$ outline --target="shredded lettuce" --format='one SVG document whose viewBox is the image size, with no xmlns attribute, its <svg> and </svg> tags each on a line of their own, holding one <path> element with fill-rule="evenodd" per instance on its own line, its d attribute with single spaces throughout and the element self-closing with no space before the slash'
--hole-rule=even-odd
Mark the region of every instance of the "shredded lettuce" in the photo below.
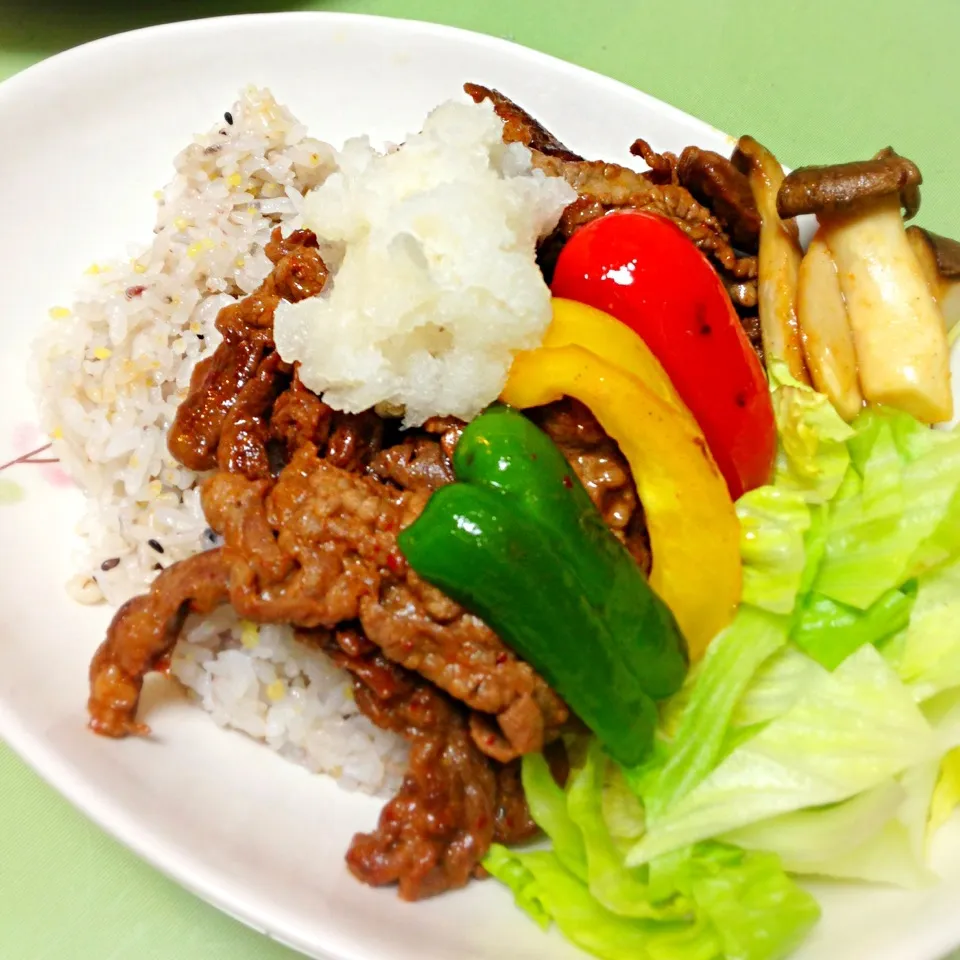
<svg viewBox="0 0 960 960">
<path fill-rule="evenodd" d="M 810 588 L 811 557 L 819 558 L 823 548 L 820 507 L 837 493 L 849 468 L 850 456 L 847 443 L 856 433 L 839 416 L 827 399 L 791 377 L 785 364 L 776 361 L 771 368 L 772 395 L 778 428 L 779 442 L 774 483 L 745 493 L 736 504 L 741 526 L 741 555 L 743 563 L 743 603 L 776 613 L 787 614 L 793 611 L 798 595 Z"/>
<path fill-rule="evenodd" d="M 582 949 L 604 960 L 724 960 L 722 945 L 711 924 L 705 920 L 666 923 L 621 917 L 605 909 L 591 894 L 588 888 L 564 868 L 556 855 L 549 851 L 515 853 L 495 844 L 484 861 L 485 868 L 513 891 L 517 904 L 541 924 L 553 921 L 569 940 Z M 742 960 L 766 960 L 787 955 L 766 953 Z"/>
<path fill-rule="evenodd" d="M 832 670 L 851 654 L 866 644 L 878 645 L 909 625 L 917 592 L 916 581 L 912 581 L 900 588 L 891 588 L 865 610 L 839 603 L 818 593 L 812 593 L 806 597 L 791 629 L 791 639 L 803 651 L 826 668 Z"/>
<path fill-rule="evenodd" d="M 814 899 L 787 877 L 776 854 L 744 850 L 730 844 L 710 841 L 683 849 L 649 867 L 628 868 L 614 838 L 615 829 L 622 835 L 642 829 L 642 816 L 625 788 L 625 781 L 609 771 L 616 769 L 595 740 L 584 751 L 582 763 L 572 769 L 565 791 L 547 781 L 550 769 L 536 758 L 524 758 L 524 782 L 535 793 L 530 809 L 541 811 L 563 804 L 565 811 L 550 810 L 544 824 L 562 824 L 561 846 L 569 846 L 568 824 L 577 824 L 588 867 L 584 878 L 567 867 L 555 844 L 552 851 L 517 852 L 494 845 L 483 864 L 513 891 L 517 905 L 543 927 L 553 921 L 573 943 L 597 956 L 611 960 L 727 960 L 777 960 L 786 956 L 799 944 L 820 915 Z M 619 800 L 605 805 L 604 794 L 613 788 Z M 613 811 L 612 822 L 605 814 L 605 808 Z"/>
<path fill-rule="evenodd" d="M 906 792 L 895 778 L 889 778 L 876 786 L 845 801 L 818 807 L 811 807 L 759 821 L 726 833 L 723 839 L 748 849 L 760 849 L 778 853 L 788 871 L 804 874 L 816 873 L 815 865 L 832 858 L 845 856 L 870 840 L 895 816 L 906 797 Z"/>
<path fill-rule="evenodd" d="M 736 507 L 741 529 L 741 555 L 743 563 L 743 603 L 776 613 L 789 614 L 793 610 L 802 582 L 807 559 L 804 538 L 812 523 L 811 511 L 801 492 L 766 486 L 746 493 L 737 503 Z"/>
<path fill-rule="evenodd" d="M 623 852 L 615 845 L 608 822 L 604 819 L 602 797 L 607 759 L 598 741 L 594 740 L 589 747 L 582 766 L 572 772 L 566 790 L 566 805 L 569 816 L 579 829 L 586 849 L 587 869 L 587 884 L 591 893 L 601 905 L 620 916 L 635 917 L 678 918 L 689 912 L 689 904 L 683 901 L 651 903 L 649 885 L 645 871 L 634 871 L 626 868 Z"/>
<path fill-rule="evenodd" d="M 759 729 L 759 725 L 765 724 L 786 712 L 797 700 L 806 688 L 820 676 L 821 670 L 816 662 L 792 646 L 788 646 L 767 660 L 756 673 L 737 705 L 731 721 L 731 729 Z"/>
<path fill-rule="evenodd" d="M 587 880 L 587 858 L 582 834 L 570 817 L 562 788 L 556 784 L 548 764 L 541 753 L 525 757 L 521 773 L 524 792 L 533 819 L 552 840 L 554 852 L 563 865 L 578 879 Z"/>
<path fill-rule="evenodd" d="M 713 642 L 678 694 L 661 706 L 657 740 L 647 760 L 636 768 L 620 768 L 588 737 L 569 741 L 571 770 L 565 787 L 557 785 L 543 757 L 524 757 L 522 778 L 533 816 L 553 844 L 550 850 L 523 852 L 494 847 L 484 865 L 513 891 L 517 904 L 542 926 L 554 923 L 573 943 L 610 960 L 771 960 L 789 955 L 817 920 L 817 905 L 790 875 L 919 886 L 931 882 L 925 843 L 960 804 L 960 431 L 933 431 L 903 413 L 871 407 L 848 426 L 824 397 L 791 379 L 782 364 L 772 365 L 771 386 L 780 442 L 774 481 L 738 501 L 744 578 L 743 600 L 732 622 Z"/>
<path fill-rule="evenodd" d="M 698 917 L 709 921 L 722 946 L 722 956 L 726 958 L 783 957 L 794 950 L 819 918 L 819 908 L 814 899 L 787 877 L 778 858 L 772 853 L 746 851 L 729 845 L 711 842 L 696 845 L 675 873 L 676 888 L 688 896 L 696 906 Z"/>
<path fill-rule="evenodd" d="M 930 618 L 949 616 L 946 593 L 960 581 L 937 573 L 960 559 L 960 432 L 935 432 L 901 412 L 871 407 L 850 426 L 839 422 L 825 398 L 794 382 L 782 371 L 775 394 L 781 445 L 775 484 L 749 492 L 736 504 L 741 523 L 741 551 L 744 567 L 743 604 L 792 617 L 788 639 L 831 670 L 864 644 L 881 645 L 912 624 L 916 642 L 911 639 L 905 669 L 914 671 L 921 683 L 919 655 L 937 663 L 942 653 L 957 654 L 948 679 L 941 674 L 940 684 L 960 685 L 960 642 L 939 637 L 936 657 L 927 642 Z M 925 597 L 914 613 L 918 593 Z M 922 682 L 936 685 L 930 676 Z"/>
<path fill-rule="evenodd" d="M 925 701 L 940 693 L 960 687 L 960 557 L 951 563 L 918 579 L 912 615 L 893 645 L 889 655 L 894 657 L 899 675 L 911 688 L 917 701 Z"/>
<path fill-rule="evenodd" d="M 937 781 L 930 805 L 928 820 L 928 836 L 933 836 L 947 821 L 953 812 L 960 804 L 960 748 L 953 748 L 942 760 Z"/>
<path fill-rule="evenodd" d="M 694 788 L 713 767 L 722 750 L 726 728 L 739 700 L 759 666 L 786 643 L 786 622 L 783 618 L 743 605 L 732 623 L 713 641 L 704 660 L 699 676 L 681 720 L 676 738 L 665 760 L 654 760 L 655 778 L 651 778 L 651 767 L 626 771 L 627 776 L 643 798 L 650 823 L 654 822 Z"/>
<path fill-rule="evenodd" d="M 776 488 L 800 492 L 811 503 L 822 503 L 832 498 L 843 480 L 850 459 L 846 444 L 855 432 L 842 419 L 827 398 L 791 377 L 785 362 L 774 361 L 769 369 L 773 406 L 778 429 L 779 445 L 775 483 Z"/>
<path fill-rule="evenodd" d="M 855 423 L 856 433 L 849 443 L 853 466 L 830 506 L 824 555 L 814 584 L 817 592 L 838 602 L 866 610 L 887 591 L 946 562 L 960 553 L 960 433 L 933 431 L 904 414 L 872 408 L 864 412 Z"/>
<path fill-rule="evenodd" d="M 628 855 L 627 863 L 635 866 L 676 849 L 776 815 L 809 807 L 839 802 L 867 790 L 917 764 L 934 759 L 942 753 L 941 742 L 896 674 L 872 646 L 860 649 L 832 673 L 822 669 L 792 707 L 727 756 L 699 785 L 650 821 L 649 830 Z"/>
<path fill-rule="evenodd" d="M 779 854 L 786 870 L 794 874 L 892 884 L 904 887 L 919 887 L 930 883 L 933 875 L 926 864 L 923 838 L 937 764 L 929 762 L 907 770 L 899 777 L 890 779 L 841 803 L 806 809 L 755 823 L 727 834 L 725 839 L 749 849 L 765 849 Z"/>
</svg>

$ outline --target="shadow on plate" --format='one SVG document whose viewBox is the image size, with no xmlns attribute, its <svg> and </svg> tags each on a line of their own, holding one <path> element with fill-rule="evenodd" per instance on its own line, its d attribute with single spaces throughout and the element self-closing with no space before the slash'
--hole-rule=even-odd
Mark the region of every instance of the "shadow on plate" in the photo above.
<svg viewBox="0 0 960 960">
<path fill-rule="evenodd" d="M 78 4 L 71 0 L 47 0 L 41 3 L 29 0 L 3 0 L 0 4 L 0 55 L 11 54 L 27 63 L 53 55 L 74 46 L 109 35 L 155 25 L 183 20 L 242 14 L 324 9 L 327 5 L 323 0 L 208 0 L 203 3 L 186 4 L 179 0 L 159 0 L 146 4 L 115 0 L 92 4 Z"/>
</svg>

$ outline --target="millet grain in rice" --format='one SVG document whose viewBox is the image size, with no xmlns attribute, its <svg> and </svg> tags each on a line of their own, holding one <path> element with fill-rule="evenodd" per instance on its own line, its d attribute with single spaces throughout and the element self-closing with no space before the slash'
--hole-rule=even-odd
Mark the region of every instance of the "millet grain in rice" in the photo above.
<svg viewBox="0 0 960 960">
<path fill-rule="evenodd" d="M 223 121 L 189 145 L 175 160 L 176 178 L 158 194 L 157 220 L 152 244 L 126 261 L 92 263 L 80 298 L 70 310 L 55 308 L 37 347 L 42 425 L 54 438 L 55 452 L 87 495 L 87 510 L 80 528 L 86 550 L 79 569 L 84 582 L 93 579 L 113 606 L 142 591 L 154 576 L 159 553 L 150 542 L 162 545 L 164 567 L 210 545 L 201 543 L 206 526 L 195 487 L 197 476 L 175 461 L 166 449 L 166 434 L 196 364 L 215 349 L 221 338 L 214 325 L 219 309 L 256 289 L 271 268 L 263 249 L 276 223 L 294 224 L 303 192 L 321 182 L 333 170 L 333 148 L 307 137 L 304 127 L 266 91 L 247 89 L 231 112 L 232 123 Z"/>
<path fill-rule="evenodd" d="M 85 551 L 70 593 L 83 603 L 106 599 L 114 607 L 147 587 L 159 569 L 213 545 L 195 486 L 198 477 L 172 459 L 165 436 L 197 362 L 212 353 L 221 339 L 214 325 L 219 309 L 254 290 L 272 268 L 263 250 L 276 223 L 293 229 L 303 192 L 321 182 L 333 170 L 333 149 L 307 137 L 303 126 L 267 92 L 248 88 L 224 120 L 178 154 L 174 181 L 157 194 L 157 221 L 152 243 L 126 260 L 91 264 L 79 300 L 70 308 L 54 307 L 38 342 L 36 372 L 42 425 L 54 439 L 55 453 L 88 497 L 80 528 Z M 296 642 L 290 627 L 244 625 L 226 605 L 205 619 L 189 618 L 170 669 L 219 724 L 243 731 L 308 769 L 333 774 L 347 787 L 389 793 L 399 782 L 407 751 L 402 739 L 379 730 L 356 709 L 349 676 L 321 653 Z"/>
<path fill-rule="evenodd" d="M 573 191 L 533 171 L 524 147 L 503 145 L 498 121 L 488 107 L 448 104 L 433 113 L 431 138 L 411 138 L 437 155 L 426 176 L 414 150 L 405 162 L 378 155 L 357 140 L 340 152 L 307 136 L 303 126 L 266 91 L 248 88 L 223 120 L 177 155 L 173 182 L 156 194 L 158 209 L 153 242 L 124 261 L 93 263 L 84 290 L 72 308 L 54 307 L 38 343 L 36 371 L 43 428 L 54 438 L 55 453 L 86 494 L 87 508 L 79 530 L 86 550 L 71 592 L 80 602 L 106 601 L 115 606 L 146 589 L 159 570 L 216 544 L 201 510 L 196 474 L 176 462 L 166 448 L 167 433 L 197 363 L 217 348 L 221 338 L 214 324 L 220 309 L 255 290 L 272 268 L 263 249 L 277 223 L 289 231 L 302 223 L 304 194 L 343 168 L 312 213 L 345 203 L 347 229 L 320 230 L 337 243 L 320 241 L 321 254 L 334 275 L 330 294 L 299 311 L 327 309 L 360 317 L 356 324 L 342 324 L 338 340 L 346 389 L 393 385 L 369 397 L 330 395 L 334 406 L 388 401 L 415 423 L 436 412 L 474 413 L 498 394 L 513 354 L 536 343 L 549 321 L 549 293 L 533 261 L 537 235 L 550 230 Z M 226 605 L 204 619 L 189 618 L 170 668 L 217 722 L 264 741 L 282 755 L 315 771 L 331 772 L 345 786 L 383 793 L 397 786 L 408 754 L 403 739 L 375 728 L 353 702 L 351 678 L 319 651 L 298 642 L 289 626 L 246 624 Z M 362 283 L 347 283 L 363 264 L 366 230 L 391 251 L 405 249 L 417 282 L 405 287 L 387 271 L 370 300 Z M 377 349 L 383 376 L 361 376 L 372 347 L 372 302 L 379 310 Z M 359 204 L 356 195 L 372 188 L 363 172 L 379 168 L 379 195 Z M 283 311 L 279 311 L 277 341 L 282 355 Z M 430 339 L 437 324 L 446 345 Z"/>
</svg>

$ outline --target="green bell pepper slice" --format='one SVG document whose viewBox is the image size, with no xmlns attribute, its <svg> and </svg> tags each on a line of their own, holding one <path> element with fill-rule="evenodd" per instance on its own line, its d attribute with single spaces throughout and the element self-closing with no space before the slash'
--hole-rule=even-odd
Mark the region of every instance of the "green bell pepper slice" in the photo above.
<svg viewBox="0 0 960 960">
<path fill-rule="evenodd" d="M 399 547 L 414 570 L 487 623 L 514 650 L 538 670 L 620 763 L 639 763 L 651 745 L 656 722 L 655 701 L 677 692 L 686 672 L 685 644 L 673 615 L 648 584 L 633 558 L 608 528 L 569 464 L 547 435 L 521 414 L 497 405 L 468 424 L 453 456 L 457 482 L 435 491 L 420 517 L 398 536 Z"/>
</svg>

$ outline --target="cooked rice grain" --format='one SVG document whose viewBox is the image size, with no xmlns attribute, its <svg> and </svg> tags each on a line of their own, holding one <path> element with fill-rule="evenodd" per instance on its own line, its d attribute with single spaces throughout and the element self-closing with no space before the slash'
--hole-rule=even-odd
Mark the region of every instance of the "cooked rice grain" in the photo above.
<svg viewBox="0 0 960 960">
<path fill-rule="evenodd" d="M 175 160 L 176 178 L 158 195 L 158 213 L 153 244 L 126 261 L 92 263 L 80 298 L 71 309 L 54 308 L 37 347 L 42 426 L 55 438 L 54 450 L 89 499 L 80 530 L 86 549 L 79 572 L 96 581 L 108 602 L 117 606 L 150 583 L 159 561 L 165 566 L 201 550 L 205 523 L 195 485 L 198 476 L 175 461 L 166 448 L 166 434 L 197 362 L 214 351 L 221 338 L 214 325 L 219 309 L 254 290 L 272 268 L 263 250 L 276 223 L 293 224 L 303 192 L 321 182 L 333 169 L 333 149 L 306 136 L 305 128 L 266 91 L 247 89 L 231 112 L 233 124 L 222 122 L 190 144 Z M 152 540 L 163 545 L 162 559 L 149 544 Z M 120 560 L 105 571 L 103 562 Z"/>
<path fill-rule="evenodd" d="M 69 590 L 82 603 L 105 599 L 114 607 L 147 588 L 159 569 L 212 546 L 196 488 L 197 475 L 178 464 L 167 451 L 166 434 L 197 362 L 212 352 L 221 339 L 213 324 L 220 309 L 257 288 L 271 268 L 263 249 L 275 224 L 295 227 L 303 193 L 324 180 L 335 167 L 332 147 L 307 137 L 305 128 L 266 91 L 248 88 L 230 112 L 232 116 L 197 138 L 175 159 L 176 177 L 158 196 L 158 219 L 152 244 L 124 261 L 91 263 L 80 298 L 71 308 L 54 307 L 38 342 L 36 372 L 42 426 L 54 439 L 55 453 L 88 497 L 86 511 L 79 528 L 85 551 Z M 191 619 L 174 656 L 172 670 L 220 724 L 241 730 L 309 769 L 334 774 L 344 786 L 378 792 L 396 787 L 406 754 L 404 742 L 375 728 L 355 707 L 348 676 L 320 653 L 297 644 L 289 627 L 271 626 L 256 630 L 256 644 L 228 607 L 201 621 Z"/>
</svg>

